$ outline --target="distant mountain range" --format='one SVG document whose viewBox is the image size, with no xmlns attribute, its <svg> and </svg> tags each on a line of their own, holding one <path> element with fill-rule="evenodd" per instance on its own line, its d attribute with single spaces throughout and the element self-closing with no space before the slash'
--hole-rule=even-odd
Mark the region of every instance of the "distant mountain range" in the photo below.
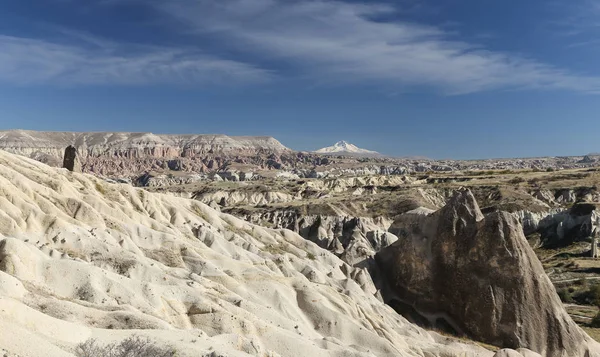
<svg viewBox="0 0 600 357">
<path fill-rule="evenodd" d="M 352 144 L 345 141 L 339 141 L 332 146 L 326 147 L 315 151 L 315 153 L 322 154 L 337 154 L 355 156 L 381 156 L 381 154 L 375 151 L 360 148 Z"/>
<path fill-rule="evenodd" d="M 52 166 L 62 167 L 65 148 L 70 145 L 75 146 L 78 156 L 82 163 L 83 171 L 111 177 L 136 177 L 145 172 L 160 170 L 170 170 L 205 173 L 221 170 L 231 164 L 252 165 L 256 168 L 269 169 L 286 165 L 293 165 L 298 161 L 294 152 L 272 137 L 254 136 L 203 135 L 199 134 L 172 135 L 147 133 L 106 132 L 49 132 L 25 130 L 0 131 L 0 149 L 32 158 Z"/>
</svg>

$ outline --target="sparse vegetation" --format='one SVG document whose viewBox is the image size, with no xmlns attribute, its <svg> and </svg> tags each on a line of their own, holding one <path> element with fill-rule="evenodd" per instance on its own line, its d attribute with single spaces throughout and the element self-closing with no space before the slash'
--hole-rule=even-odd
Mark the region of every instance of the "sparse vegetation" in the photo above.
<svg viewBox="0 0 600 357">
<path fill-rule="evenodd" d="M 590 323 L 590 326 L 596 328 L 600 328 L 600 312 L 598 312 L 594 317 Z"/>
<path fill-rule="evenodd" d="M 121 223 L 111 220 L 113 219 L 106 218 L 104 219 L 106 227 L 117 231 L 121 233 L 125 233 L 125 232 L 121 226 Z"/>
<path fill-rule="evenodd" d="M 591 286 L 589 290 L 589 294 L 591 299 L 592 304 L 596 306 L 600 306 L 600 285 L 596 284 L 592 286 Z"/>
<path fill-rule="evenodd" d="M 83 343 L 79 344 L 76 349 L 76 355 L 79 357 L 172 357 L 176 356 L 176 351 L 170 347 L 160 346 L 149 339 L 134 335 L 120 342 L 102 345 L 96 339 L 89 339 Z"/>
<path fill-rule="evenodd" d="M 103 195 L 107 194 L 106 193 L 106 191 L 102 184 L 100 182 L 96 182 L 95 185 L 96 190 Z"/>
<path fill-rule="evenodd" d="M 514 184 L 518 184 L 524 182 L 525 182 L 525 180 L 524 178 L 520 176 L 517 176 L 512 179 L 508 181 L 509 183 Z"/>
<path fill-rule="evenodd" d="M 571 303 L 573 302 L 573 298 L 570 292 L 565 288 L 558 290 L 558 292 L 557 292 L 562 302 L 567 303 Z"/>
<path fill-rule="evenodd" d="M 87 256 L 82 252 L 77 251 L 69 248 L 56 248 L 56 249 L 64 254 L 68 255 L 71 258 L 76 259 L 80 259 L 86 261 L 87 261 Z"/>
<path fill-rule="evenodd" d="M 583 330 L 591 337 L 595 340 L 598 341 L 600 341 L 600 328 L 592 328 L 588 326 L 582 326 Z"/>
<path fill-rule="evenodd" d="M 198 204 L 192 204 L 192 206 L 191 207 L 194 213 L 205 221 L 208 222 L 210 222 L 207 215 L 204 212 L 199 206 Z"/>
<path fill-rule="evenodd" d="M 434 328 L 433 331 L 434 332 L 445 337 L 449 339 L 456 340 L 457 342 L 474 345 L 477 345 L 488 350 L 493 352 L 497 352 L 500 348 L 496 346 L 478 341 L 472 340 L 465 336 L 459 336 L 437 328 Z"/>
<path fill-rule="evenodd" d="M 579 279 L 578 284 L 579 285 L 583 288 L 587 288 L 588 286 L 588 281 L 587 277 L 581 277 L 583 278 Z"/>
<path fill-rule="evenodd" d="M 181 250 L 176 248 L 174 249 L 146 249 L 142 248 L 142 250 L 147 257 L 163 264 L 169 267 L 176 268 L 180 268 L 185 266 L 184 262 L 181 255 Z M 134 267 L 133 266 L 128 268 Z"/>
<path fill-rule="evenodd" d="M 136 260 L 130 259 L 126 259 L 128 260 L 115 261 L 114 265 L 115 271 L 119 274 L 124 276 L 128 276 L 130 270 L 137 264 Z"/>
<path fill-rule="evenodd" d="M 284 252 L 282 248 L 278 245 L 268 245 L 263 248 L 264 252 L 265 251 L 272 254 L 283 254 Z"/>
</svg>

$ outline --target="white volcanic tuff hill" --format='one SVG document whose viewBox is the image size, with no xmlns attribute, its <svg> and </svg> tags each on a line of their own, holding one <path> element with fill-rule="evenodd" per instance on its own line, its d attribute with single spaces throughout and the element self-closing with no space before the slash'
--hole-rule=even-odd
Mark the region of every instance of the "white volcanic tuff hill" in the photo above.
<svg viewBox="0 0 600 357">
<path fill-rule="evenodd" d="M 342 153 L 348 154 L 371 155 L 380 155 L 379 152 L 362 149 L 356 146 L 345 141 L 340 141 L 332 146 L 323 148 L 315 151 L 315 153 L 327 154 Z"/>
<path fill-rule="evenodd" d="M 259 152 L 274 152 L 278 153 L 292 151 L 272 137 L 253 137 L 247 136 L 231 137 L 224 135 L 160 135 L 149 133 L 95 132 L 86 133 L 68 132 L 49 132 L 18 130 L 0 131 L 0 149 L 27 156 L 40 153 L 62 158 L 65 147 L 75 145 L 78 149 L 78 153 L 81 158 L 103 156 L 119 156 L 135 158 L 146 157 L 168 158 L 184 156 L 188 157 L 199 154 L 216 153 L 214 154 L 254 155 Z"/>
<path fill-rule="evenodd" d="M 56 169 L 0 150 L 0 352 L 7 351 L 9 356 L 71 356 L 74 345 L 93 337 L 105 342 L 118 340 L 136 333 L 176 347 L 179 356 L 298 356 L 300 350 L 303 356 L 465 356 L 492 356 L 491 352 L 469 345 L 459 344 L 413 326 L 374 296 L 375 289 L 366 271 L 351 268 L 336 257 L 290 231 L 266 229 L 218 212 L 197 201 L 150 193 L 127 185 L 108 184 L 92 176 Z"/>
</svg>

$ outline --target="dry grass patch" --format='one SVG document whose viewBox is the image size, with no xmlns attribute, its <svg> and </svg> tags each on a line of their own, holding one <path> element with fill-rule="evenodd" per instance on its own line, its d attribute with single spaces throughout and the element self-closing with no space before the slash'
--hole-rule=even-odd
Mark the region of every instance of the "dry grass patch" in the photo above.
<svg viewBox="0 0 600 357">
<path fill-rule="evenodd" d="M 161 346 L 151 341 L 150 339 L 137 336 L 132 336 L 118 343 L 114 343 L 103 345 L 94 339 L 90 339 L 85 342 L 78 345 L 76 349 L 76 355 L 79 357 L 140 357 L 172 357 L 176 356 L 176 351 L 172 348 L 165 346 Z"/>
<path fill-rule="evenodd" d="M 584 331 L 592 338 L 597 341 L 600 342 L 600 328 L 595 328 L 583 326 L 581 326 Z"/>
</svg>

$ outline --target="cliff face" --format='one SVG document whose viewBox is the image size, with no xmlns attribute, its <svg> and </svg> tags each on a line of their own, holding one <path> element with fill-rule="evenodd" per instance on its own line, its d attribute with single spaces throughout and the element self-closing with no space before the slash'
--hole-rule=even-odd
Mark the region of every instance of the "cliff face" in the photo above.
<svg viewBox="0 0 600 357">
<path fill-rule="evenodd" d="M 222 135 L 158 135 L 150 133 L 113 133 L 109 132 L 87 133 L 65 132 L 43 132 L 19 130 L 0 131 L 0 149 L 32 158 L 56 166 L 62 159 L 65 148 L 71 145 L 77 148 L 77 156 L 82 160 L 83 171 L 106 175 L 134 176 L 149 170 L 171 169 L 201 172 L 216 170 L 228 162 L 236 162 L 242 164 L 252 164 L 261 167 L 277 167 L 284 160 L 281 156 L 289 155 L 293 152 L 271 137 L 251 137 L 247 136 L 233 137 Z"/>
<path fill-rule="evenodd" d="M 61 157 L 65 147 L 73 145 L 77 148 L 78 154 L 81 158 L 97 157 L 142 158 L 164 158 L 193 157 L 197 155 L 216 154 L 239 155 L 255 155 L 261 153 L 281 153 L 291 151 L 272 137 L 252 137 L 248 136 L 232 137 L 224 135 L 158 135 L 150 133 L 122 133 L 106 132 L 88 133 L 66 132 L 43 132 L 19 130 L 0 131 L 0 148 L 7 151 L 29 156 L 34 153 L 39 152 L 55 156 Z"/>
</svg>

